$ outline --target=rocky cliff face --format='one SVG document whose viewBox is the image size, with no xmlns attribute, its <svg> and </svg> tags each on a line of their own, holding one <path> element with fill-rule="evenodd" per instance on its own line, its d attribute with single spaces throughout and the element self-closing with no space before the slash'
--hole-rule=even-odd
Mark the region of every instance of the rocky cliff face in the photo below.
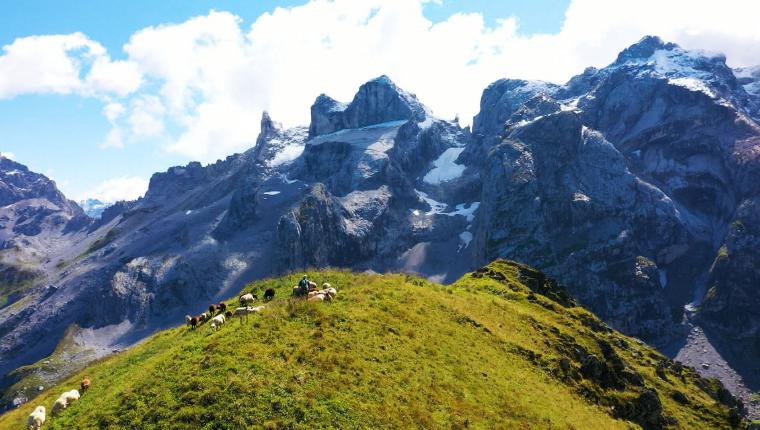
<svg viewBox="0 0 760 430">
<path fill-rule="evenodd" d="M 154 175 L 145 198 L 108 207 L 96 223 L 88 220 L 79 209 L 43 182 L 18 182 L 10 172 L 0 178 L 0 198 L 6 199 L 2 232 L 13 232 L 21 248 L 32 249 L 37 237 L 48 237 L 56 250 L 41 269 L 45 282 L 6 272 L 26 280 L 29 293 L 13 307 L 0 308 L 0 373 L 47 355 L 71 323 L 88 330 L 86 345 L 104 351 L 132 343 L 150 331 L 179 322 L 186 313 L 197 312 L 252 279 L 302 267 L 349 266 L 356 269 L 412 271 L 445 283 L 498 256 L 534 265 L 560 280 L 580 302 L 621 330 L 662 345 L 681 335 L 685 304 L 697 310 L 706 285 L 710 289 L 698 315 L 700 321 L 731 339 L 736 350 L 760 354 L 754 342 L 760 317 L 755 310 L 758 261 L 755 226 L 760 179 L 757 74 L 754 69 L 731 71 L 723 57 L 697 54 L 649 36 L 625 50 L 607 68 L 586 70 L 563 85 L 519 80 L 500 80 L 485 88 L 472 130 L 436 117 L 415 97 L 384 76 L 365 83 L 347 104 L 321 94 L 312 106 L 310 127 L 283 128 L 265 113 L 255 148 L 207 166 L 192 162 Z"/>
</svg>

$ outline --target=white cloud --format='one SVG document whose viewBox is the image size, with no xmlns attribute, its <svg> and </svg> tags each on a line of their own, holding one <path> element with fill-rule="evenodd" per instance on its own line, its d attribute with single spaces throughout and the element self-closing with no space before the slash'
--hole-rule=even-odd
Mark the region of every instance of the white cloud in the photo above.
<svg viewBox="0 0 760 430">
<path fill-rule="evenodd" d="M 149 181 L 140 177 L 128 177 L 123 177 L 113 178 L 103 182 L 94 188 L 78 196 L 76 201 L 84 201 L 90 198 L 99 200 L 105 203 L 113 203 L 123 200 L 134 200 L 144 195 L 148 188 Z"/>
<path fill-rule="evenodd" d="M 108 57 L 102 56 L 95 60 L 86 78 L 85 84 L 88 89 L 95 94 L 108 93 L 123 97 L 133 92 L 138 89 L 142 82 L 142 75 L 136 63 L 125 61 L 111 61 Z"/>
<path fill-rule="evenodd" d="M 16 154 L 13 152 L 0 152 L 0 155 L 5 158 L 16 161 Z"/>
<path fill-rule="evenodd" d="M 0 99 L 8 99 L 19 95 L 32 93 L 45 94 L 69 94 L 76 93 L 88 96 L 104 96 L 112 94 L 124 96 L 136 90 L 141 82 L 141 75 L 135 64 L 127 61 L 112 61 L 102 45 L 81 33 L 74 33 L 66 35 L 41 35 L 18 38 L 9 45 L 3 46 L 3 53 L 0 57 Z M 86 79 L 82 79 L 80 74 L 89 69 Z"/>
<path fill-rule="evenodd" d="M 165 110 L 161 100 L 156 96 L 148 95 L 144 95 L 133 100 L 131 104 L 131 110 L 128 121 L 133 135 L 139 137 L 151 137 L 159 135 L 164 131 L 163 117 Z"/>
<path fill-rule="evenodd" d="M 618 52 L 647 34 L 655 34 L 688 48 L 726 52 L 730 66 L 749 66 L 760 60 L 760 28 L 755 21 L 760 12 L 760 3 L 755 0 L 727 0 L 718 7 L 708 0 L 640 0 L 636 1 L 572 0 L 559 33 L 521 35 L 517 18 L 505 16 L 489 27 L 479 13 L 455 14 L 435 25 L 423 16 L 424 0 L 313 0 L 300 7 L 276 9 L 259 17 L 246 29 L 234 14 L 216 11 L 176 24 L 157 25 L 135 32 L 123 49 L 129 58 L 113 62 L 101 46 L 82 35 L 24 37 L 5 47 L 0 60 L 0 98 L 28 92 L 77 92 L 117 100 L 122 110 L 103 109 L 112 127 L 102 146 L 120 147 L 134 140 L 152 140 L 169 152 L 208 162 L 254 145 L 262 109 L 286 125 L 307 124 L 311 102 L 322 92 L 347 102 L 364 81 L 386 73 L 402 87 L 415 93 L 441 117 L 452 118 L 458 113 L 465 123 L 478 111 L 481 92 L 490 82 L 503 77 L 538 79 L 563 82 L 588 66 L 603 66 L 613 61 Z M 84 80 L 80 78 L 86 65 L 92 65 Z"/>
</svg>

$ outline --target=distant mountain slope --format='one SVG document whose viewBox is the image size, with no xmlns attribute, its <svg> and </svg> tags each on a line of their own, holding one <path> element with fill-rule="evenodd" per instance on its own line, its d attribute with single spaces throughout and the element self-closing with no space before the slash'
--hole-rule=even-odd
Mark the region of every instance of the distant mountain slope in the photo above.
<svg viewBox="0 0 760 430">
<path fill-rule="evenodd" d="M 82 238 L 90 221 L 77 204 L 67 199 L 57 188 L 54 182 L 43 175 L 31 171 L 25 166 L 0 155 L 0 309 L 24 299 L 26 292 L 36 283 L 45 282 L 47 268 L 57 264 L 55 260 L 61 248 L 68 248 L 72 242 Z"/>
<path fill-rule="evenodd" d="M 433 428 L 726 429 L 738 424 L 737 406 L 716 381 L 701 379 L 693 369 L 681 367 L 640 342 L 617 333 L 574 303 L 556 283 L 531 268 L 500 260 L 444 287 L 409 275 L 368 275 L 341 271 L 311 272 L 312 279 L 330 282 L 339 289 L 335 303 L 307 302 L 286 297 L 300 274 L 256 282 L 244 290 L 261 293 L 265 288 L 276 288 L 277 298 L 248 321 L 230 320 L 217 332 L 211 332 L 207 323 L 194 330 L 182 326 L 156 334 L 134 348 L 97 363 L 57 385 L 48 388 L 24 406 L 0 417 L 0 428 L 20 428 L 26 415 L 38 404 L 50 406 L 59 393 L 77 387 L 82 375 L 89 375 L 93 384 L 77 403 L 46 422 L 46 429 L 138 428 L 142 429 L 343 428 Z"/>
</svg>

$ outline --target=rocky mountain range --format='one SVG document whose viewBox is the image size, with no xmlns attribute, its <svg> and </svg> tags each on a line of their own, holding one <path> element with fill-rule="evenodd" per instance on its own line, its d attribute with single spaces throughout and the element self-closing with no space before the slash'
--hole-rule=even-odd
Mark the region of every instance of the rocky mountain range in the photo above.
<svg viewBox="0 0 760 430">
<path fill-rule="evenodd" d="M 228 295 L 252 279 L 306 267 L 341 266 L 359 270 L 416 272 L 439 282 L 451 282 L 467 271 L 500 257 L 530 264 L 559 279 L 580 302 L 618 329 L 665 349 L 681 343 L 694 323 L 713 335 L 725 357 L 760 357 L 760 252 L 760 125 L 760 76 L 756 69 L 730 69 L 723 56 L 688 51 L 654 37 L 647 37 L 621 52 L 615 62 L 601 69 L 589 68 L 563 85 L 506 78 L 489 85 L 482 94 L 480 111 L 469 128 L 436 116 L 415 97 L 383 76 L 363 84 L 348 104 L 321 94 L 312 106 L 310 126 L 285 129 L 264 113 L 259 137 L 252 149 L 206 166 L 196 162 L 155 174 L 143 199 L 109 206 L 96 221 L 63 196 L 51 181 L 8 159 L 0 159 L 0 289 L 0 375 L 47 356 L 73 326 L 77 344 L 100 355 L 131 344 L 155 330 L 178 323 L 184 314 L 199 311 L 209 302 Z M 758 368 L 738 363 L 747 384 L 760 384 Z"/>
</svg>

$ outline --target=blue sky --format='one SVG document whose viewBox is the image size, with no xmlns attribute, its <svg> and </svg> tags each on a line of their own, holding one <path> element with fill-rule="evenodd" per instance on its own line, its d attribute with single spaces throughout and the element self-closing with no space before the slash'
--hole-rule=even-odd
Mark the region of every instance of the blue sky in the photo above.
<svg viewBox="0 0 760 430">
<path fill-rule="evenodd" d="M 235 1 L 163 0 L 159 1 L 27 0 L 4 4 L 0 19 L 0 151 L 55 179 L 69 197 L 131 198 L 142 192 L 151 173 L 196 159 L 207 163 L 247 148 L 255 141 L 261 111 L 266 109 L 287 126 L 308 122 L 308 105 L 321 91 L 348 100 L 360 83 L 380 74 L 387 74 L 403 87 L 414 92 L 440 116 L 459 115 L 466 120 L 476 113 L 480 93 L 487 84 L 501 77 L 535 78 L 562 82 L 588 65 L 603 66 L 613 59 L 616 53 L 645 34 L 654 33 L 685 45 L 727 52 L 737 66 L 758 57 L 756 25 L 740 16 L 715 14 L 709 2 L 683 2 L 580 0 L 439 0 L 395 0 Z M 678 8 L 688 4 L 692 14 L 681 20 Z M 757 9 L 757 3 L 747 2 L 739 10 Z M 70 35 L 63 41 L 47 35 Z M 104 73 L 93 73 L 102 62 Z M 272 13 L 278 7 L 293 8 Z"/>
</svg>

